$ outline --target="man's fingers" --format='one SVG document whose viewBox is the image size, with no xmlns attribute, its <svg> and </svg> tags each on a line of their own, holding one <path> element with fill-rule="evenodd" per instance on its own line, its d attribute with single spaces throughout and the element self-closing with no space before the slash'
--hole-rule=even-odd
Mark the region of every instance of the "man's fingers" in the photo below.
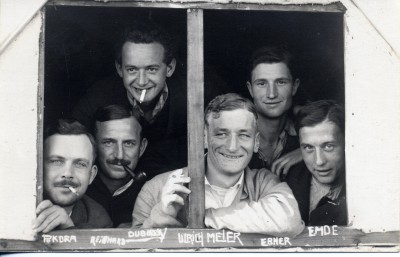
<svg viewBox="0 0 400 257">
<path fill-rule="evenodd" d="M 179 184 L 174 184 L 169 186 L 165 193 L 168 194 L 175 194 L 179 193 L 184 194 L 190 194 L 191 190 L 184 186 Z"/>
<path fill-rule="evenodd" d="M 40 203 L 39 204 L 36 209 L 36 214 L 38 215 L 44 210 L 52 206 L 53 206 L 52 202 L 48 200 L 45 200 Z"/>
<path fill-rule="evenodd" d="M 54 208 L 52 212 L 46 212 L 47 210 L 46 211 L 41 213 L 38 218 L 39 219 L 36 219 L 41 221 L 38 227 L 34 229 L 38 232 L 42 232 L 46 233 L 45 230 L 52 221 L 58 217 L 57 212 L 54 211 Z"/>
<path fill-rule="evenodd" d="M 172 194 L 174 195 L 169 195 L 165 197 L 167 207 L 169 205 L 171 205 L 176 204 L 182 206 L 184 205 L 184 199 L 180 196 L 176 194 Z"/>
</svg>

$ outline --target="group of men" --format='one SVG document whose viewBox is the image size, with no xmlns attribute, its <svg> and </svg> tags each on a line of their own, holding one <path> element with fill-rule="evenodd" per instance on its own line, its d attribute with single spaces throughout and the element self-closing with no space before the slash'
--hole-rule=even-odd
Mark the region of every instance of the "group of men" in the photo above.
<svg viewBox="0 0 400 257">
<path fill-rule="evenodd" d="M 125 227 L 145 228 L 186 226 L 185 199 L 191 192 L 187 185 L 190 181 L 187 165 L 187 143 L 186 94 L 185 85 L 173 79 L 176 63 L 174 56 L 173 43 L 169 34 L 153 23 L 135 25 L 125 30 L 116 44 L 115 64 L 120 80 L 106 80 L 94 85 L 77 105 L 72 114 L 73 120 L 60 120 L 56 126 L 46 129 L 43 161 L 44 200 L 37 207 L 37 218 L 34 225 L 36 231 L 45 233 L 55 229 Z M 241 232 L 293 237 L 301 233 L 305 225 L 345 225 L 347 221 L 345 193 L 344 118 L 343 108 L 332 100 L 322 100 L 294 108 L 292 100 L 301 84 L 295 72 L 291 55 L 284 49 L 277 47 L 264 47 L 254 52 L 250 62 L 247 86 L 253 101 L 234 93 L 218 95 L 207 105 L 204 116 L 205 170 L 205 226 L 217 229 L 225 228 Z"/>
</svg>

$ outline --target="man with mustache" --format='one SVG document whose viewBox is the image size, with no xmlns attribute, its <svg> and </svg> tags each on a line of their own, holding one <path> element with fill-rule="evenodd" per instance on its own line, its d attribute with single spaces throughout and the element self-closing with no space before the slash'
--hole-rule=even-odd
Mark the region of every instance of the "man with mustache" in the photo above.
<svg viewBox="0 0 400 257">
<path fill-rule="evenodd" d="M 293 237 L 302 232 L 304 225 L 301 219 L 297 203 L 288 185 L 284 182 L 280 182 L 277 176 L 265 169 L 249 169 L 248 164 L 254 152 L 258 151 L 259 136 L 256 125 L 257 115 L 255 108 L 251 101 L 236 94 L 232 93 L 218 96 L 208 104 L 205 113 L 205 134 L 204 138 L 207 151 L 205 177 L 205 226 L 217 229 L 225 228 L 245 233 L 261 233 L 276 236 L 288 236 Z M 187 219 L 184 206 L 184 200 L 191 191 L 184 185 L 190 182 L 186 168 L 159 175 L 147 182 L 138 196 L 133 213 L 133 227 L 149 228 L 156 227 L 183 227 L 187 225 Z"/>
<path fill-rule="evenodd" d="M 142 117 L 136 109 L 131 110 L 129 106 L 115 105 L 111 105 L 99 109 L 95 114 L 95 134 L 98 154 L 98 158 L 97 162 L 99 169 L 98 175 L 89 188 L 87 194 L 102 205 L 108 212 L 114 224 L 114 227 L 118 227 L 123 223 L 131 223 L 133 207 L 137 196 L 145 180 L 139 173 L 135 170 L 139 159 L 145 151 L 147 144 L 147 140 L 144 136 L 144 130 L 142 124 Z"/>
<path fill-rule="evenodd" d="M 293 102 L 293 98 L 297 92 L 300 82 L 295 71 L 293 56 L 284 48 L 273 46 L 267 46 L 259 49 L 254 52 L 251 58 L 249 68 L 249 79 L 247 83 L 247 87 L 253 99 L 259 118 L 257 122 L 257 127 L 260 134 L 260 147 L 258 153 L 254 154 L 249 166 L 251 168 L 267 168 L 277 175 L 282 179 L 285 177 L 291 167 L 302 161 L 302 156 L 299 147 L 298 137 L 294 128 L 291 116 Z"/>
<path fill-rule="evenodd" d="M 86 128 L 76 121 L 59 120 L 58 126 L 48 129 L 45 137 L 44 146 L 44 155 L 43 164 L 44 200 L 37 207 L 36 211 L 37 215 L 33 229 L 37 232 L 41 232 L 46 233 L 54 229 L 64 229 L 73 227 L 80 228 L 102 228 L 111 227 L 112 223 L 107 213 L 103 207 L 89 197 L 85 195 L 86 189 L 96 176 L 97 168 L 94 164 L 96 153 L 95 142 L 91 134 L 87 132 Z"/>
</svg>

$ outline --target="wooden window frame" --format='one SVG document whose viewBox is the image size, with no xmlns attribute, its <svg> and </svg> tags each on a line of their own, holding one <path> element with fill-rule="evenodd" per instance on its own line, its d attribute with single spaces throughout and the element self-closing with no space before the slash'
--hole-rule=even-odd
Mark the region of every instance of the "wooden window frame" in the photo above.
<svg viewBox="0 0 400 257">
<path fill-rule="evenodd" d="M 59 250 L 63 251 L 76 250 L 142 249 L 150 250 L 173 249 L 226 248 L 248 248 L 261 250 L 269 248 L 316 248 L 320 249 L 335 247 L 382 246 L 389 247 L 398 245 L 399 232 L 373 233 L 365 233 L 359 230 L 346 227 L 307 227 L 298 237 L 289 239 L 257 234 L 246 234 L 225 230 L 203 229 L 204 211 L 204 173 L 203 138 L 204 120 L 198 118 L 204 116 L 204 73 L 203 10 L 210 9 L 243 10 L 291 11 L 322 12 L 344 12 L 345 8 L 339 3 L 335 3 L 327 5 L 285 5 L 273 4 L 267 5 L 232 3 L 225 4 L 209 3 L 181 3 L 159 2 L 134 2 L 127 0 L 92 1 L 72 0 L 53 0 L 48 2 L 46 6 L 91 6 L 114 7 L 178 8 L 187 9 L 188 69 L 188 132 L 188 164 L 192 181 L 189 186 L 196 196 L 189 199 L 189 205 L 188 228 L 136 229 L 108 229 L 80 230 L 76 229 L 53 231 L 47 234 L 39 234 L 36 242 L 30 242 L 7 239 L 8 251 L 35 250 Z M 43 22 L 42 26 L 39 63 L 40 72 L 39 77 L 40 88 L 38 98 L 38 108 L 40 116 L 38 123 L 39 131 L 37 145 L 39 154 L 37 160 L 38 165 L 37 174 L 37 202 L 42 201 L 43 187 L 42 173 L 43 167 L 42 157 L 44 94 L 44 35 L 45 27 Z M 42 12 L 44 18 L 45 7 Z"/>
</svg>

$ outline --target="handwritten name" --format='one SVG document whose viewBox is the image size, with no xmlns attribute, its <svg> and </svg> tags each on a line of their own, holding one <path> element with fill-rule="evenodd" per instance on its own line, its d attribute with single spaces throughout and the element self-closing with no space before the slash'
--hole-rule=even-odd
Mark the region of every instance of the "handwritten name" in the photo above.
<svg viewBox="0 0 400 257">
<path fill-rule="evenodd" d="M 289 237 L 272 237 L 268 238 L 261 238 L 261 246 L 281 246 L 292 245 Z"/>
<path fill-rule="evenodd" d="M 123 238 L 114 237 L 103 235 L 101 236 L 91 236 L 90 239 L 90 244 L 94 246 L 98 245 L 96 244 L 103 245 L 115 245 L 122 246 L 126 244 L 126 240 Z"/>
<path fill-rule="evenodd" d="M 338 235 L 337 231 L 338 227 L 337 225 L 330 226 L 326 225 L 324 226 L 312 226 L 308 227 L 309 236 L 312 237 L 319 235 L 319 236 L 334 235 Z"/>
<path fill-rule="evenodd" d="M 43 242 L 47 244 L 52 243 L 76 243 L 77 241 L 77 239 L 75 235 L 50 235 L 42 234 Z"/>
<path fill-rule="evenodd" d="M 242 246 L 243 244 L 240 238 L 240 233 L 238 232 L 228 231 L 222 230 L 222 232 L 208 232 L 204 234 L 203 232 L 197 232 L 193 231 L 192 233 L 178 233 L 178 242 L 181 244 L 187 244 L 194 245 L 198 244 L 202 246 L 204 246 L 204 242 L 215 244 L 216 243 L 225 243 L 229 244 L 240 243 Z"/>
<path fill-rule="evenodd" d="M 128 231 L 128 237 L 131 239 L 127 239 L 126 242 L 146 242 L 154 239 L 158 240 L 162 243 L 164 240 L 167 233 L 167 228 L 163 228 L 165 229 L 152 229 L 144 230 Z"/>
</svg>

